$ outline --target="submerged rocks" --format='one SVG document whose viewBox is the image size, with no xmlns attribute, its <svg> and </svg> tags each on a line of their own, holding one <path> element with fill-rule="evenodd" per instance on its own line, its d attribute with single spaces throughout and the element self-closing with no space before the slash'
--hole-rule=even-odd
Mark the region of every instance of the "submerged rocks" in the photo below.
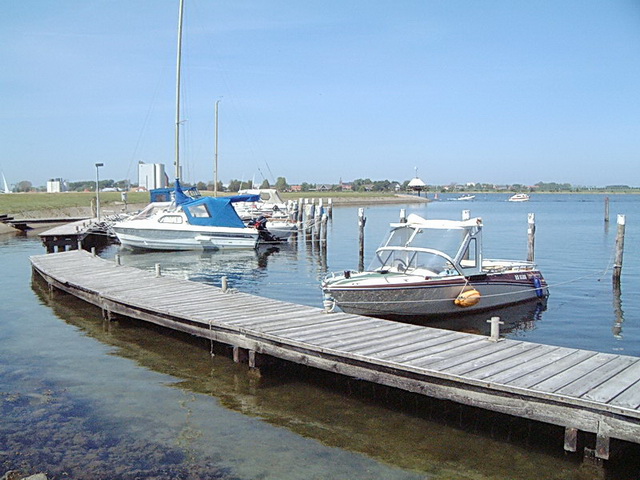
<svg viewBox="0 0 640 480">
<path fill-rule="evenodd" d="M 20 472 L 12 470 L 5 473 L 0 479 L 1 480 L 47 480 L 47 476 L 43 473 L 38 473 L 34 475 L 25 476 Z"/>
</svg>

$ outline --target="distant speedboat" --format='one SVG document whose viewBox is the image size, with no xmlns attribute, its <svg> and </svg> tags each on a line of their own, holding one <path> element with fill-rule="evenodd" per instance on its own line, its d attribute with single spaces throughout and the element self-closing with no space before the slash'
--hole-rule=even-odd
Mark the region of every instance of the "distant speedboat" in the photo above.
<svg viewBox="0 0 640 480">
<path fill-rule="evenodd" d="M 456 198 L 455 200 L 460 201 L 470 201 L 475 199 L 475 195 L 467 194 L 466 195 L 462 195 Z"/>
<path fill-rule="evenodd" d="M 194 250 L 255 248 L 260 235 L 258 228 L 247 227 L 239 217 L 231 204 L 235 201 L 247 201 L 257 197 L 244 196 L 230 197 L 209 197 L 191 198 L 184 194 L 177 179 L 176 181 L 173 202 L 153 202 L 139 213 L 123 221 L 116 222 L 111 227 L 121 244 L 126 247 L 148 250 Z"/>
<path fill-rule="evenodd" d="M 508 201 L 513 202 L 523 202 L 528 201 L 530 200 L 530 196 L 528 194 L 524 193 L 518 193 L 509 197 Z"/>
<path fill-rule="evenodd" d="M 543 298 L 548 295 L 548 287 L 542 275 L 532 262 L 484 259 L 482 251 L 482 220 L 478 218 L 462 221 L 440 220 L 427 220 L 412 213 L 404 223 L 392 223 L 390 233 L 377 251 L 369 269 L 362 272 L 346 272 L 327 276 L 321 285 L 327 301 L 332 302 L 345 312 L 378 317 L 407 319 L 472 313 Z"/>
</svg>

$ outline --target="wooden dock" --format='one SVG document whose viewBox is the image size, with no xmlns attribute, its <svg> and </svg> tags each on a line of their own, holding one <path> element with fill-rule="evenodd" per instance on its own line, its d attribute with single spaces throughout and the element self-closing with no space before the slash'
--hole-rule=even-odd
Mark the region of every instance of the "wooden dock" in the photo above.
<svg viewBox="0 0 640 480">
<path fill-rule="evenodd" d="M 224 292 L 218 287 L 163 276 L 124 266 L 78 250 L 31 257 L 33 270 L 53 288 L 65 291 L 101 308 L 106 319 L 120 314 L 234 346 L 234 359 L 246 358 L 252 367 L 257 366 L 260 355 L 266 355 L 424 395 L 565 427 L 565 450 L 576 451 L 578 430 L 596 434 L 595 456 L 608 459 L 610 438 L 640 443 L 640 358 L 510 340 L 494 342 L 483 336 L 437 329 L 342 313 L 325 313 L 322 309 L 273 300 L 234 291 Z"/>
<path fill-rule="evenodd" d="M 105 228 L 96 222 L 96 219 L 87 219 L 85 218 L 67 222 L 47 230 L 39 234 L 39 236 L 48 253 L 59 252 L 81 248 L 89 249 L 93 247 L 101 246 L 107 244 L 109 240 L 108 234 Z"/>
</svg>

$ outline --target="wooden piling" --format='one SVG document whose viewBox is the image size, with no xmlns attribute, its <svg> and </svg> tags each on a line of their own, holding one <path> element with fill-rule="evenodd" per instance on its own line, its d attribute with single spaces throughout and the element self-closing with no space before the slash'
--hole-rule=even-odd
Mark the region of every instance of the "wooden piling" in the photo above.
<svg viewBox="0 0 640 480">
<path fill-rule="evenodd" d="M 527 261 L 533 262 L 535 258 L 535 232 L 536 228 L 535 223 L 535 213 L 528 213 L 528 248 Z"/>
<path fill-rule="evenodd" d="M 364 230 L 366 222 L 366 219 L 364 215 L 364 208 L 359 208 L 358 211 L 359 238 L 359 264 L 358 271 L 364 271 Z"/>
<path fill-rule="evenodd" d="M 604 219 L 604 222 L 607 223 L 609 222 L 609 196 L 605 197 Z"/>
<path fill-rule="evenodd" d="M 299 198 L 297 204 L 297 222 L 299 222 L 300 227 L 302 227 L 304 219 L 304 203 L 302 198 Z"/>
<path fill-rule="evenodd" d="M 626 219 L 625 215 L 618 214 L 617 219 L 617 226 L 616 245 L 615 258 L 613 270 L 613 280 L 614 284 L 619 284 L 620 281 L 623 259 L 625 228 Z"/>
<path fill-rule="evenodd" d="M 320 238 L 322 245 L 326 247 L 327 239 L 327 233 L 328 215 L 327 213 L 323 213 L 321 219 L 321 238 Z"/>
</svg>

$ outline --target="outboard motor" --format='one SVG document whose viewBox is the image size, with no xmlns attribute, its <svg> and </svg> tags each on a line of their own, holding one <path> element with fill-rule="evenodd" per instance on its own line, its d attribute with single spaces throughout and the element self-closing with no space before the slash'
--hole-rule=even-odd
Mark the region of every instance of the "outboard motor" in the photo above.
<svg viewBox="0 0 640 480">
<path fill-rule="evenodd" d="M 260 216 L 248 222 L 248 226 L 253 226 L 258 230 L 259 234 L 259 240 L 262 242 L 276 242 L 279 240 L 269 232 L 266 226 L 268 220 L 265 216 Z"/>
</svg>

